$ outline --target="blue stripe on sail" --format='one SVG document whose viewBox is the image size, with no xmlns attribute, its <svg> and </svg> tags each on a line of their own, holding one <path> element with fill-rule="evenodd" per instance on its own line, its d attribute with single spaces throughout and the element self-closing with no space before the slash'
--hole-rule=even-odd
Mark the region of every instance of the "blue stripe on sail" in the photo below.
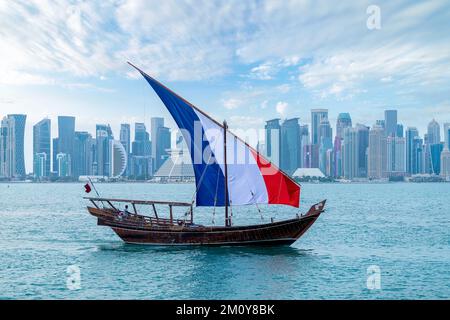
<svg viewBox="0 0 450 320">
<path fill-rule="evenodd" d="M 158 95 L 165 105 L 180 129 L 186 130 L 191 136 L 187 136 L 186 132 L 182 132 L 185 140 L 190 144 L 190 153 L 196 180 L 197 191 L 196 198 L 196 206 L 225 206 L 225 180 L 224 175 L 219 165 L 215 161 L 207 166 L 206 162 L 210 156 L 203 157 L 205 150 L 211 150 L 211 159 L 215 159 L 214 154 L 208 142 L 203 139 L 205 135 L 203 126 L 201 130 L 202 137 L 195 139 L 194 132 L 194 125 L 197 121 L 197 127 L 201 122 L 194 109 L 182 99 L 153 79 L 142 73 L 142 74 Z"/>
</svg>

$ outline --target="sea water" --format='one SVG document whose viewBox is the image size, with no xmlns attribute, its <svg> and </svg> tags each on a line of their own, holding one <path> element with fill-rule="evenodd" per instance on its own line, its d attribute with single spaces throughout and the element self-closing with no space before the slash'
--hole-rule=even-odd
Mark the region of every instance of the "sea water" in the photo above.
<svg viewBox="0 0 450 320">
<path fill-rule="evenodd" d="M 310 205 L 323 199 L 327 199 L 326 211 L 304 235 L 290 247 L 160 247 L 124 244 L 109 228 L 96 226 L 96 219 L 87 213 L 83 184 L 77 183 L 38 184 L 26 183 L 1 183 L 0 188 L 0 299 L 7 299 L 446 299 L 450 298 L 450 183 L 423 184 L 403 183 L 369 184 L 303 184 L 300 209 L 274 206 L 260 206 L 261 215 L 254 205 L 232 209 L 234 225 L 252 224 L 294 217 L 298 213 L 305 213 Z M 193 184 L 107 183 L 96 185 L 102 196 L 138 199 L 191 201 L 194 188 Z M 196 223 L 223 225 L 223 208 L 195 208 Z M 139 207 L 143 212 L 150 214 L 149 208 Z M 168 212 L 163 208 L 159 208 L 161 216 Z M 178 217 L 183 218 L 183 212 L 177 212 Z"/>
</svg>

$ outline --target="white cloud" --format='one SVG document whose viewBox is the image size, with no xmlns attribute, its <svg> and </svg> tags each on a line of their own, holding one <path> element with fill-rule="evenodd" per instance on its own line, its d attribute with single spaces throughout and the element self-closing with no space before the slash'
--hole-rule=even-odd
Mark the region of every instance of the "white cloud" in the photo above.
<svg viewBox="0 0 450 320">
<path fill-rule="evenodd" d="M 280 114 L 282 116 L 286 116 L 287 111 L 288 107 L 288 103 L 280 101 L 276 104 L 276 112 Z"/>
<path fill-rule="evenodd" d="M 238 108 L 242 103 L 242 101 L 238 99 L 234 98 L 230 98 L 222 101 L 225 108 L 230 110 Z"/>
</svg>

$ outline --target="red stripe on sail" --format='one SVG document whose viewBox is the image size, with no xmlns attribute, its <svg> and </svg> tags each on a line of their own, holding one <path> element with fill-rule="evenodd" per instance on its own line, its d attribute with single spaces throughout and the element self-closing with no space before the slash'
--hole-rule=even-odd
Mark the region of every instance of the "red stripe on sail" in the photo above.
<svg viewBox="0 0 450 320">
<path fill-rule="evenodd" d="M 287 176 L 276 167 L 261 156 L 260 157 L 255 150 L 251 149 L 253 155 L 262 174 L 266 187 L 268 195 L 268 204 L 282 204 L 299 207 L 300 197 L 300 186 L 296 184 Z"/>
</svg>

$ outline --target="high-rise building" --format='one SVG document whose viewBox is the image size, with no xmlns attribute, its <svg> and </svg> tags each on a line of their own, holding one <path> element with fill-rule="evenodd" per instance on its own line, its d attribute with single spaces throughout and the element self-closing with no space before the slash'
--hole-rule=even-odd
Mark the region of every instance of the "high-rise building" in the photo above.
<svg viewBox="0 0 450 320">
<path fill-rule="evenodd" d="M 170 129 L 166 127 L 158 127 L 156 138 L 156 142 L 157 146 L 156 151 L 156 156 L 155 169 L 154 171 L 158 170 L 161 166 L 170 156 L 169 152 L 171 147 L 171 136 Z"/>
<path fill-rule="evenodd" d="M 419 133 L 416 127 L 408 127 L 406 130 L 406 172 L 409 174 L 414 174 L 419 173 L 413 169 L 417 167 L 417 159 L 414 157 L 417 155 L 415 151 L 417 146 L 415 144 L 415 137 L 419 137 Z"/>
<path fill-rule="evenodd" d="M 425 169 L 424 168 L 425 159 L 424 150 L 424 141 L 418 136 L 416 136 L 413 140 L 412 150 L 411 155 L 411 174 L 416 174 L 423 173 Z"/>
<path fill-rule="evenodd" d="M 436 175 L 440 175 L 441 163 L 441 154 L 443 150 L 444 145 L 441 143 L 434 143 L 436 144 L 432 144 L 429 146 L 430 150 L 431 173 Z"/>
<path fill-rule="evenodd" d="M 387 147 L 387 168 L 388 175 L 392 176 L 399 175 L 403 175 L 406 171 L 406 139 L 404 138 L 393 136 L 388 136 L 386 141 Z"/>
<path fill-rule="evenodd" d="M 0 126 L 0 177 L 6 177 L 7 175 L 7 154 L 8 132 L 8 121 L 6 117 L 1 121 Z"/>
<path fill-rule="evenodd" d="M 311 109 L 311 145 L 312 143 L 311 152 L 311 166 L 316 167 L 320 167 L 320 155 L 319 157 L 321 140 L 320 137 L 320 124 L 324 119 L 328 119 L 328 109 Z"/>
<path fill-rule="evenodd" d="M 286 119 L 281 126 L 281 140 L 280 161 L 281 169 L 285 171 L 289 174 L 292 174 L 296 169 L 300 167 L 300 156 L 301 140 L 299 120 L 298 118 L 293 118 L 291 119 Z"/>
<path fill-rule="evenodd" d="M 352 127 L 352 121 L 349 113 L 339 113 L 336 124 L 336 135 L 334 141 L 334 149 L 333 154 L 334 158 L 333 160 L 334 164 L 334 168 L 333 177 L 339 177 L 343 176 L 342 157 L 342 148 L 343 144 L 344 130 Z"/>
<path fill-rule="evenodd" d="M 160 117 L 152 117 L 151 120 L 151 129 L 150 127 L 151 133 L 151 143 L 152 141 L 151 150 L 151 156 L 153 160 L 154 166 L 156 166 L 156 162 L 155 160 L 157 156 L 158 142 L 157 140 L 158 128 L 163 127 L 164 127 L 164 118 Z"/>
<path fill-rule="evenodd" d="M 151 156 L 152 148 L 152 144 L 150 140 L 150 134 L 146 131 L 146 127 L 144 123 L 135 123 L 135 139 L 132 143 L 132 154 L 130 158 L 130 171 L 129 175 L 134 179 L 142 179 L 146 180 L 152 176 L 153 160 Z M 156 132 L 155 134 L 155 140 L 156 138 Z"/>
<path fill-rule="evenodd" d="M 367 151 L 369 143 L 369 132 L 370 128 L 368 126 L 361 124 L 356 124 L 355 128 L 357 132 L 357 176 L 362 178 L 367 177 L 368 172 L 368 168 Z"/>
<path fill-rule="evenodd" d="M 23 178 L 26 174 L 25 170 L 24 147 L 25 124 L 26 120 L 26 115 L 18 114 L 11 114 L 3 119 L 1 127 L 2 143 L 1 151 L 3 160 L 1 161 L 0 166 L 4 176 L 10 178 Z"/>
<path fill-rule="evenodd" d="M 396 136 L 399 137 L 403 138 L 404 136 L 404 128 L 402 124 L 397 124 Z"/>
<path fill-rule="evenodd" d="M 59 153 L 56 155 L 57 167 L 58 177 L 68 177 L 72 176 L 71 169 L 71 159 L 69 155 L 64 153 Z"/>
<path fill-rule="evenodd" d="M 386 136 L 383 127 L 375 125 L 370 129 L 369 134 L 368 161 L 368 177 L 374 179 L 379 179 L 387 177 L 386 166 L 387 162 L 386 155 L 387 151 L 386 140 Z"/>
<path fill-rule="evenodd" d="M 116 178 L 124 175 L 127 165 L 128 157 L 125 148 L 120 141 L 114 140 L 110 140 L 110 152 L 109 152 L 111 159 L 110 171 L 108 176 Z"/>
<path fill-rule="evenodd" d="M 57 138 L 53 138 L 52 141 L 52 169 L 53 173 L 57 173 L 58 171 L 57 156 L 59 147 L 59 139 Z"/>
<path fill-rule="evenodd" d="M 430 145 L 433 144 L 437 144 L 441 142 L 440 137 L 440 125 L 433 119 L 428 125 L 427 131 L 428 135 L 428 142 Z"/>
<path fill-rule="evenodd" d="M 444 123 L 444 142 L 446 147 L 450 150 L 450 123 Z"/>
<path fill-rule="evenodd" d="M 97 169 L 96 175 L 109 177 L 111 170 L 111 164 L 110 141 L 113 140 L 113 136 L 112 131 L 109 125 L 97 124 L 96 127 L 96 151 L 95 155 L 96 155 L 94 162 Z"/>
<path fill-rule="evenodd" d="M 74 142 L 75 134 L 75 117 L 69 116 L 58 116 L 58 148 L 57 153 L 63 153 L 68 156 L 70 165 L 72 165 L 73 151 Z M 73 173 L 73 168 L 70 168 L 70 173 Z"/>
<path fill-rule="evenodd" d="M 121 124 L 120 135 L 120 141 L 123 146 L 124 146 L 127 157 L 127 168 L 125 171 L 125 175 L 129 174 L 131 146 L 131 143 L 130 124 Z"/>
<path fill-rule="evenodd" d="M 304 167 L 304 163 L 303 162 L 304 158 L 304 154 L 303 153 L 304 149 L 303 146 L 310 144 L 309 127 L 306 123 L 305 125 L 300 125 L 300 142 L 301 146 L 300 151 L 300 167 Z"/>
<path fill-rule="evenodd" d="M 266 122 L 265 129 L 266 151 L 266 157 L 273 163 L 277 166 L 280 166 L 280 160 L 281 138 L 281 132 L 280 119 L 273 119 Z"/>
<path fill-rule="evenodd" d="M 50 161 L 48 156 L 47 153 L 43 152 L 41 153 L 34 153 L 33 160 L 33 173 L 36 178 L 39 178 L 46 177 L 46 170 L 47 170 L 46 166 Z"/>
<path fill-rule="evenodd" d="M 342 155 L 342 175 L 347 179 L 352 179 L 357 176 L 358 160 L 358 152 L 357 148 L 358 144 L 357 137 L 357 132 L 356 128 L 346 127 L 343 131 L 343 138 L 342 142 L 343 144 L 341 149 Z"/>
<path fill-rule="evenodd" d="M 73 174 L 74 177 L 77 177 L 85 175 L 93 175 L 93 142 L 91 134 L 87 132 L 83 132 L 75 131 L 74 149 L 73 168 L 74 169 Z"/>
<path fill-rule="evenodd" d="M 336 124 L 336 136 L 340 138 L 343 138 L 343 132 L 345 128 L 352 127 L 352 122 L 351 117 L 349 113 L 339 113 Z"/>
<path fill-rule="evenodd" d="M 397 132 L 397 110 L 385 110 L 384 116 L 385 115 L 384 121 L 385 119 L 385 134 L 388 136 L 396 136 Z"/>
<path fill-rule="evenodd" d="M 50 119 L 44 119 L 39 122 L 33 126 L 33 160 L 34 158 L 33 172 L 36 177 L 47 177 L 50 175 L 51 149 L 51 123 Z"/>
<path fill-rule="evenodd" d="M 320 140 L 319 151 L 319 169 L 324 173 L 326 172 L 327 160 L 327 156 L 328 150 L 332 149 L 333 148 L 332 137 L 332 129 L 330 123 L 327 118 L 325 118 L 321 120 L 319 127 L 319 136 Z"/>
<path fill-rule="evenodd" d="M 450 123 L 444 123 L 444 147 L 442 152 L 441 153 L 440 165 L 441 165 L 440 171 L 440 175 L 447 179 L 448 180 L 450 180 Z"/>
<path fill-rule="evenodd" d="M 135 123 L 135 139 L 132 144 L 132 154 L 136 156 L 151 156 L 152 149 L 152 145 L 150 141 L 150 136 L 148 132 L 146 131 L 146 127 L 144 123 Z M 155 140 L 156 138 L 156 133 L 155 135 Z M 156 151 L 155 149 L 155 153 L 156 155 Z"/>
</svg>

